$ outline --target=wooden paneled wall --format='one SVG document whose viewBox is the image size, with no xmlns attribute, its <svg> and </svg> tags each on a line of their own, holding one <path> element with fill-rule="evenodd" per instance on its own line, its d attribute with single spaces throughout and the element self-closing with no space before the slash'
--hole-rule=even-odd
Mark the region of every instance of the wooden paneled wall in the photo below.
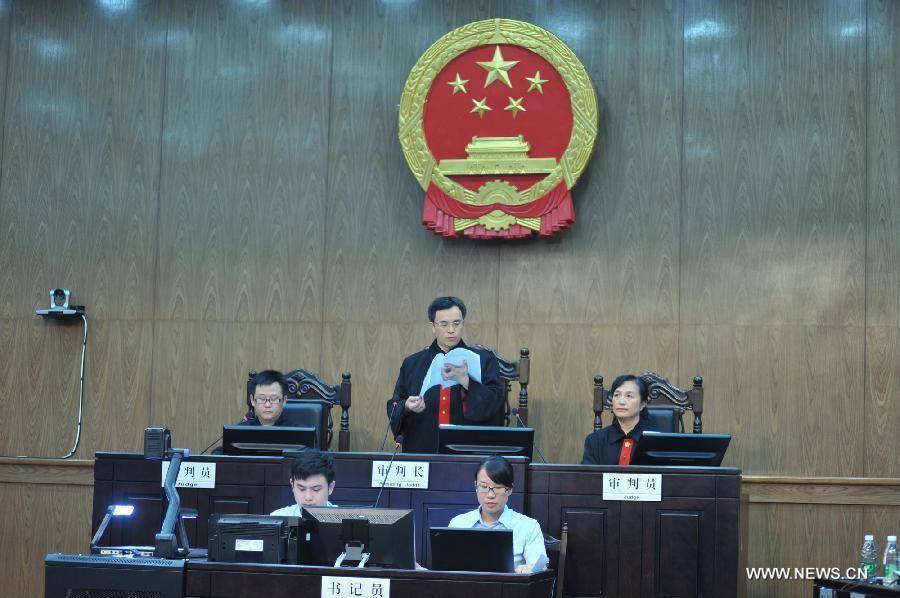
<svg viewBox="0 0 900 598">
<path fill-rule="evenodd" d="M 900 409 L 900 6 L 893 0 L 468 1 L 339 0 L 327 2 L 8 0 L 0 4 L 0 424 L 0 455 L 52 456 L 67 453 L 74 439 L 81 327 L 42 321 L 32 315 L 54 286 L 68 286 L 90 317 L 83 435 L 77 457 L 89 460 L 96 450 L 138 450 L 147 424 L 171 427 L 177 445 L 199 450 L 214 440 L 222 423 L 240 417 L 247 370 L 307 366 L 335 382 L 344 368 L 353 372 L 352 449 L 376 450 L 384 430 L 384 407 L 402 357 L 429 342 L 424 307 L 436 294 L 459 294 L 470 306 L 466 337 L 494 346 L 509 357 L 526 345 L 532 352 L 531 416 L 543 451 L 552 461 L 575 462 L 591 425 L 591 376 L 654 368 L 682 384 L 701 373 L 706 384 L 705 430 L 736 434 L 726 462 L 758 475 L 900 478 Z M 421 227 L 422 192 L 406 168 L 396 135 L 397 105 L 409 68 L 431 43 L 454 27 L 491 16 L 528 20 L 557 34 L 577 53 L 595 83 L 601 108 L 598 149 L 574 193 L 578 222 L 558 238 L 501 244 L 441 240 Z M 784 504 L 752 506 L 749 555 L 822 566 L 841 555 L 850 564 L 864 529 L 900 530 L 897 507 Z M 50 486 L 2 483 L 2 496 L 51 508 Z M 804 587 L 751 584 L 754 595 L 805 595 Z M 3 539 L 28 522 L 3 518 Z M 827 552 L 807 532 L 835 537 Z"/>
</svg>

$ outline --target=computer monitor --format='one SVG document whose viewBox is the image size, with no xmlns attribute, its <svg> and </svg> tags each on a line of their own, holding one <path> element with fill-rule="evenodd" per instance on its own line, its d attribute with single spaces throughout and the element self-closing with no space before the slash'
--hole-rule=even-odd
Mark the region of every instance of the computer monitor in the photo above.
<svg viewBox="0 0 900 598">
<path fill-rule="evenodd" d="M 260 426 L 225 425 L 223 429 L 223 452 L 227 455 L 268 455 L 281 456 L 285 450 L 304 450 L 308 448 L 317 448 L 318 436 L 316 427 Z"/>
<path fill-rule="evenodd" d="M 477 426 L 449 425 L 440 425 L 438 435 L 439 453 L 444 454 L 519 456 L 531 458 L 534 444 L 534 429 L 525 427 Z"/>
<path fill-rule="evenodd" d="M 651 431 L 644 431 L 637 443 L 631 461 L 631 465 L 694 466 L 720 466 L 731 439 L 731 434 L 708 434 L 670 433 Z"/>
<path fill-rule="evenodd" d="M 360 548 L 362 553 L 370 554 L 364 566 L 399 569 L 415 569 L 413 511 L 408 509 L 398 509 L 359 507 L 311 507 L 302 509 L 303 525 L 303 534 L 300 545 L 300 564 L 334 566 L 348 546 Z"/>
<path fill-rule="evenodd" d="M 301 522 L 299 517 L 283 516 L 212 514 L 209 519 L 208 532 L 208 560 L 222 562 L 271 563 L 298 564 L 298 541 L 301 535 L 300 528 Z"/>
<path fill-rule="evenodd" d="M 48 554 L 45 559 L 45 598 L 127 596 L 152 596 L 160 598 L 182 598 L 184 594 L 184 573 L 185 559 L 175 559 L 54 554 Z"/>
<path fill-rule="evenodd" d="M 514 573 L 513 550 L 513 530 L 431 527 L 430 531 L 431 547 L 431 562 L 430 569 L 442 571 L 456 571 Z"/>
</svg>

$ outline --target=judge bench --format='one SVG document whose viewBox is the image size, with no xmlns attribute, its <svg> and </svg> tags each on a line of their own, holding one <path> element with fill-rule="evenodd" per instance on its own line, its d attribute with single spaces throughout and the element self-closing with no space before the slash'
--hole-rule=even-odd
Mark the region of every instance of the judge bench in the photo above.
<svg viewBox="0 0 900 598">
<path fill-rule="evenodd" d="M 532 464 L 523 458 L 511 458 L 517 483 L 509 502 L 512 508 L 538 519 L 545 533 L 559 537 L 564 524 L 568 530 L 564 596 L 631 597 L 670 596 L 736 596 L 739 588 L 740 471 L 734 468 L 626 467 Z M 186 465 L 215 470 L 214 483 L 206 482 L 207 487 L 179 488 L 182 508 L 197 509 L 198 517 L 186 525 L 192 548 L 206 546 L 208 515 L 215 513 L 267 513 L 293 501 L 288 484 L 290 459 L 279 457 L 199 456 L 186 458 Z M 95 530 L 110 504 L 135 504 L 135 513 L 130 519 L 114 521 L 103 541 L 110 545 L 151 545 L 165 511 L 160 462 L 145 461 L 140 454 L 98 453 L 96 457 L 93 520 Z M 385 488 L 377 506 L 413 509 L 417 561 L 427 566 L 429 560 L 428 527 L 446 525 L 453 516 L 478 504 L 472 487 L 478 456 L 401 454 L 396 461 L 429 466 L 424 488 Z M 278 578 L 290 588 L 306 588 L 330 572 L 353 576 L 361 573 L 332 569 L 195 562 L 185 567 L 185 586 L 191 596 L 249 596 L 262 580 Z M 548 596 L 553 585 L 551 572 L 526 576 L 381 570 L 377 575 L 405 580 L 424 591 L 440 580 L 455 583 L 432 586 L 444 588 L 435 595 L 460 595 L 469 587 L 492 587 L 505 596 Z M 390 453 L 334 453 L 337 477 L 332 501 L 342 506 L 371 506 L 380 492 L 372 464 L 390 460 Z M 659 496 L 649 501 L 620 500 L 604 494 L 604 482 L 659 474 Z"/>
</svg>

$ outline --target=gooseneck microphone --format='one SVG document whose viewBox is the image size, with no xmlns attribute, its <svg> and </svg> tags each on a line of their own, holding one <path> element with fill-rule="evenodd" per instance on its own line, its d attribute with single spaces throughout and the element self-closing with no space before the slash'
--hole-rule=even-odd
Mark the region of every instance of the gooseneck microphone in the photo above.
<svg viewBox="0 0 900 598">
<path fill-rule="evenodd" d="M 389 416 L 388 421 L 383 440 L 380 447 L 379 452 L 383 452 L 387 437 L 390 430 L 393 417 L 395 411 L 397 407 L 400 402 L 397 398 L 392 401 L 392 407 Z"/>
<path fill-rule="evenodd" d="M 398 435 L 395 439 L 394 445 L 394 450 L 381 485 L 380 489 L 372 508 L 377 508 L 382 494 L 387 482 L 396 454 L 401 447 L 404 439 L 402 435 Z"/>
<path fill-rule="evenodd" d="M 209 450 L 217 443 L 222 440 L 223 436 L 220 435 L 216 440 L 215 440 L 200 453 L 201 455 L 206 453 Z"/>
<path fill-rule="evenodd" d="M 519 408 L 511 408 L 511 414 L 514 415 L 521 427 L 529 427 L 522 419 L 519 414 Z M 534 448 L 537 452 L 541 459 L 544 464 L 548 462 L 542 452 L 538 445 L 536 439 L 534 442 Z"/>
</svg>

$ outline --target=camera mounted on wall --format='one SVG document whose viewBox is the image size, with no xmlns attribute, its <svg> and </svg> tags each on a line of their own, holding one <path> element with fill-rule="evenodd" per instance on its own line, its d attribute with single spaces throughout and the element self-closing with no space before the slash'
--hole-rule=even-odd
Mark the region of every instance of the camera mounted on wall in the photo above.
<svg viewBox="0 0 900 598">
<path fill-rule="evenodd" d="M 84 306 L 70 305 L 70 299 L 71 293 L 68 288 L 54 288 L 49 291 L 50 304 L 48 309 L 40 309 L 35 312 L 38 315 L 46 317 L 69 317 L 80 316 L 84 314 L 85 310 Z"/>
</svg>

